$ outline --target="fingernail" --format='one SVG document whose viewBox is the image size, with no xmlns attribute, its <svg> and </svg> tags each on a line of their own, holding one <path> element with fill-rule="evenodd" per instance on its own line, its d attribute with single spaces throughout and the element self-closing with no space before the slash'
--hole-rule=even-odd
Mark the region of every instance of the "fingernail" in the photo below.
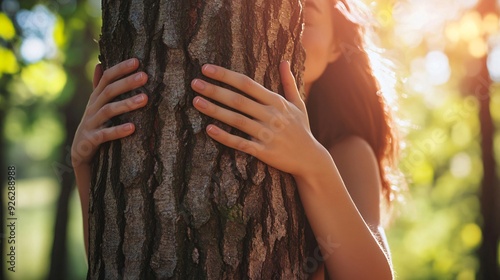
<svg viewBox="0 0 500 280">
<path fill-rule="evenodd" d="M 145 99 L 143 95 L 141 94 L 139 95 L 138 95 L 134 98 L 134 102 L 137 103 L 142 103 L 144 100 Z"/>
<path fill-rule="evenodd" d="M 137 73 L 135 76 L 135 80 L 138 81 L 140 81 L 142 79 L 143 75 L 142 73 Z"/>
<path fill-rule="evenodd" d="M 204 81 L 197 79 L 195 79 L 193 83 L 193 86 L 198 89 L 200 90 L 204 90 L 206 87 L 206 83 Z"/>
<path fill-rule="evenodd" d="M 131 67 L 135 66 L 136 60 L 137 59 L 132 58 L 134 59 L 130 59 L 127 64 L 130 68 Z"/>
<path fill-rule="evenodd" d="M 213 135 L 218 135 L 220 132 L 215 126 L 211 125 L 209 126 L 208 127 L 207 132 Z"/>
<path fill-rule="evenodd" d="M 209 74 L 215 74 L 216 72 L 216 68 L 210 65 L 206 65 L 203 67 L 205 72 Z"/>
<path fill-rule="evenodd" d="M 208 105 L 207 101 L 200 97 L 197 97 L 195 101 L 195 105 L 196 105 L 201 108 L 204 109 L 205 109 L 209 106 Z"/>
<path fill-rule="evenodd" d="M 128 131 L 132 130 L 132 125 L 130 124 L 126 124 L 123 128 L 124 131 Z"/>
</svg>

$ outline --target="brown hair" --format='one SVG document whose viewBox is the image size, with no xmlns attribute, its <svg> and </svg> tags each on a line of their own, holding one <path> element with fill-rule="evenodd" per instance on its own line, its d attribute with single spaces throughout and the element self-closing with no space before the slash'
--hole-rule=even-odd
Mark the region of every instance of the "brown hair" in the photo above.
<svg viewBox="0 0 500 280">
<path fill-rule="evenodd" d="M 382 184 L 382 193 L 387 211 L 394 196 L 394 184 L 403 182 L 396 166 L 396 161 L 399 150 L 399 140 L 397 136 L 392 115 L 382 93 L 382 84 L 384 90 L 394 90 L 395 83 L 393 73 L 383 59 L 370 44 L 368 35 L 370 23 L 367 21 L 370 17 L 366 7 L 360 0 L 334 0 L 332 19 L 334 27 L 334 37 L 341 54 L 337 60 L 329 64 L 318 80 L 312 84 L 306 104 L 311 130 L 316 139 L 326 148 L 330 148 L 344 138 L 350 136 L 358 136 L 368 142 L 375 154 L 379 167 L 379 173 Z M 317 259 L 319 247 L 309 224 L 307 224 L 305 233 L 307 257 L 304 264 L 307 273 L 314 272 L 322 259 Z M 325 279 L 329 279 L 325 268 Z M 384 92 L 386 94 L 394 92 Z"/>
<path fill-rule="evenodd" d="M 312 86 L 306 103 L 309 116 L 312 133 L 321 144 L 328 149 L 345 137 L 354 135 L 362 138 L 367 141 L 375 153 L 379 166 L 383 195 L 388 203 L 390 203 L 392 190 L 389 175 L 391 169 L 395 169 L 396 159 L 399 147 L 391 113 L 382 94 L 381 87 L 374 73 L 368 52 L 368 43 L 365 39 L 367 14 L 365 8 L 355 0 L 340 0 L 335 3 L 333 10 L 333 21 L 336 43 L 342 53 L 336 61 L 329 64 L 323 74 Z"/>
</svg>

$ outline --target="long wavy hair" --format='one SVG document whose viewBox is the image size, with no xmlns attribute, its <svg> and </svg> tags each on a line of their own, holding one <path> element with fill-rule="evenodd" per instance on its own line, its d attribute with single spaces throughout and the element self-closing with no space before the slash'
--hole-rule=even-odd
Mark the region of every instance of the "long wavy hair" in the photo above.
<svg viewBox="0 0 500 280">
<path fill-rule="evenodd" d="M 399 148 L 399 143 L 391 111 L 384 97 L 381 84 L 385 83 L 384 79 L 394 80 L 394 76 L 384 65 L 384 61 L 381 56 L 377 56 L 377 49 L 373 48 L 367 34 L 371 23 L 367 20 L 371 17 L 366 6 L 358 0 L 332 0 L 334 36 L 338 47 L 342 53 L 337 60 L 329 64 L 323 74 L 313 84 L 306 102 L 312 133 L 321 144 L 326 147 L 331 147 L 346 137 L 355 135 L 367 141 L 375 153 L 378 162 L 382 187 L 382 194 L 389 206 L 393 192 L 393 185 L 391 181 L 391 172 L 396 169 L 396 160 Z M 375 72 L 379 72 L 378 79 Z"/>
</svg>

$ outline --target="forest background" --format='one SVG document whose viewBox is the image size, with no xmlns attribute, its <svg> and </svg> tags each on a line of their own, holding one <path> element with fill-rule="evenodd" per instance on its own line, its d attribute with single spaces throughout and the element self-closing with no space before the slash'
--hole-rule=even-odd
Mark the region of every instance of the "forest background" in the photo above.
<svg viewBox="0 0 500 280">
<path fill-rule="evenodd" d="M 481 211 L 481 193 L 487 188 L 496 200 L 496 213 L 500 212 L 498 175 L 500 168 L 496 163 L 500 158 L 500 131 L 494 128 L 500 125 L 500 0 L 481 1 L 477 0 L 366 0 L 377 21 L 375 43 L 386 51 L 382 54 L 392 61 L 398 79 L 394 93 L 388 92 L 387 98 L 398 106 L 396 114 L 405 139 L 400 167 L 409 185 L 395 201 L 392 219 L 386 227 L 396 273 L 399 279 L 479 279 L 481 245 L 487 230 Z M 100 0 L 71 0 L 33 1 L 2 0 L 0 15 L 0 124 L 1 184 L 7 187 L 8 166 L 15 166 L 16 200 L 16 272 L 8 271 L 8 250 L 5 241 L 1 257 L 3 276 L 9 279 L 44 279 L 62 273 L 64 279 L 85 279 L 87 269 L 83 239 L 81 209 L 73 179 L 69 154 L 73 135 L 83 113 L 91 88 L 92 73 L 98 57 L 98 44 L 101 22 Z M 4 186 L 1 193 L 3 242 L 9 237 L 7 203 L 10 198 Z M 481 104 L 486 104 L 490 114 L 480 114 Z M 477 8 L 480 2 L 490 2 L 489 9 Z M 500 220 L 497 215 L 493 225 L 498 235 Z M 500 248 L 497 240 L 495 248 L 498 263 Z"/>
</svg>

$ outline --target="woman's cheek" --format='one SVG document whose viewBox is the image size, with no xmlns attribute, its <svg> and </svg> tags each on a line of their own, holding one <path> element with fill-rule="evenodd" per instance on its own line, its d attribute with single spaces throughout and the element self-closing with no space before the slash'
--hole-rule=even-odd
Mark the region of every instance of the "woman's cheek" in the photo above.
<svg viewBox="0 0 500 280">
<path fill-rule="evenodd" d="M 317 80 L 323 73 L 328 63 L 327 60 L 327 52 L 329 48 L 329 36 L 325 36 L 324 31 L 318 28 L 309 26 L 305 28 L 302 38 L 302 42 L 303 46 L 306 51 L 305 69 L 304 78 L 304 83 L 311 83 Z"/>
</svg>

